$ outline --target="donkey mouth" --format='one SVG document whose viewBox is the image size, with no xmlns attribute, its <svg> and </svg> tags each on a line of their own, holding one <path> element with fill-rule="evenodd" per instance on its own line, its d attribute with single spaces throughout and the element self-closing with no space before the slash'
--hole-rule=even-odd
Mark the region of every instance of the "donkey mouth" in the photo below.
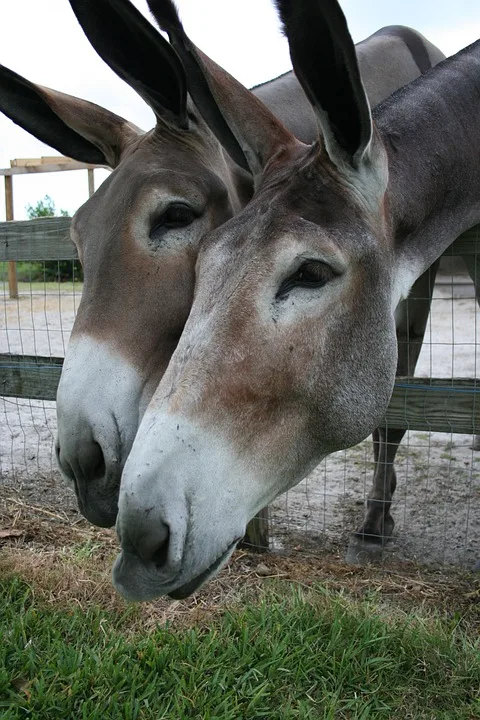
<svg viewBox="0 0 480 720">
<path fill-rule="evenodd" d="M 107 528 L 112 528 L 115 524 L 118 512 L 118 494 L 113 492 L 104 497 L 99 494 L 95 494 L 81 491 L 76 480 L 74 480 L 73 484 L 80 513 L 92 524 L 98 527 Z"/>
<path fill-rule="evenodd" d="M 237 538 L 227 549 L 227 550 L 204 571 L 197 576 L 192 580 L 185 584 L 168 593 L 169 597 L 176 600 L 184 599 L 192 594 L 204 584 L 207 580 L 213 576 L 228 559 L 235 549 L 241 538 Z"/>
<path fill-rule="evenodd" d="M 243 535 L 232 542 L 224 552 L 202 572 L 181 584 L 182 575 L 189 575 L 179 568 L 170 575 L 167 568 L 160 569 L 149 563 L 144 564 L 137 554 L 122 549 L 115 561 L 112 571 L 112 578 L 114 586 L 121 595 L 128 600 L 136 602 L 150 601 L 162 596 L 168 596 L 173 599 L 177 600 L 186 598 L 197 590 L 219 570 L 228 560 Z"/>
</svg>

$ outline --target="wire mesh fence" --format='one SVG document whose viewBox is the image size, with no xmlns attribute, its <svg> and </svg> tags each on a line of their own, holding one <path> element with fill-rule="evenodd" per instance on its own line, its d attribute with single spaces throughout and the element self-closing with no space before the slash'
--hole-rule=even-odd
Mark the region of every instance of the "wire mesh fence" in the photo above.
<svg viewBox="0 0 480 720">
<path fill-rule="evenodd" d="M 9 224 L 8 236 L 0 229 L 0 238 L 5 254 L 16 259 L 18 297 L 11 299 L 6 260 L 0 263 L 1 293 L 0 352 L 11 357 L 10 366 L 15 368 L 18 356 L 63 358 L 81 295 L 82 284 L 77 281 L 75 251 L 69 239 L 69 219 L 37 220 Z M 30 497 L 34 503 L 48 503 L 54 511 L 66 500 L 74 508 L 75 499 L 69 488 L 64 488 L 59 476 L 55 457 L 56 413 L 55 402 L 44 400 L 44 382 L 39 378 L 22 397 L 0 397 L 0 474 L 3 491 Z M 71 266 L 65 274 L 65 264 Z M 18 232 L 12 233 L 12 226 Z M 4 365 L 8 368 L 8 358 Z"/>
<path fill-rule="evenodd" d="M 396 522 L 393 541 L 385 547 L 385 554 L 419 561 L 469 566 L 480 556 L 480 451 L 475 448 L 475 429 L 478 425 L 478 413 L 475 409 L 479 312 L 474 283 L 460 260 L 452 266 L 444 266 L 437 276 L 428 324 L 415 374 L 419 378 L 443 378 L 441 388 L 430 387 L 437 392 L 437 407 L 425 404 L 422 429 L 407 431 L 396 457 L 397 488 L 391 508 Z M 18 299 L 9 298 L 5 254 L 0 265 L 2 297 L 0 328 L 1 353 L 5 356 L 42 356 L 48 358 L 63 358 L 81 295 L 82 283 L 76 281 L 73 265 L 74 253 L 65 235 L 65 219 L 47 223 L 40 234 L 40 225 L 17 223 L 24 250 L 14 249 L 10 238 L 9 251 L 24 261 Z M 370 437 L 358 446 L 330 456 L 302 483 L 275 501 L 269 509 L 270 545 L 287 551 L 299 546 L 317 552 L 345 552 L 352 531 L 360 524 L 373 475 L 373 443 Z M 3 492 L 24 492 L 33 502 L 48 504 L 54 509 L 57 503 L 76 505 L 73 493 L 64 487 L 57 470 L 54 449 L 56 426 L 55 402 L 44 400 L 44 388 L 40 387 L 37 397 L 32 389 L 27 397 L 0 397 L 0 470 Z M 60 253 L 62 262 L 72 262 L 71 280 L 60 282 L 47 279 L 46 263 L 60 260 L 53 246 L 65 248 Z M 458 433 L 458 402 L 463 393 L 469 402 L 472 414 L 470 431 L 468 420 L 462 414 L 464 433 Z M 450 432 L 437 432 L 436 415 L 452 419 Z M 35 280 L 28 264 L 35 254 L 43 259 L 36 261 Z M 409 395 L 399 396 L 407 417 Z M 38 279 L 38 262 L 43 263 L 45 278 Z M 462 387 L 461 378 L 469 379 L 469 384 Z M 474 241 L 480 240 L 480 232 L 475 232 Z M 450 428 L 444 418 L 442 428 Z M 421 406 L 416 415 L 423 417 Z"/>
</svg>

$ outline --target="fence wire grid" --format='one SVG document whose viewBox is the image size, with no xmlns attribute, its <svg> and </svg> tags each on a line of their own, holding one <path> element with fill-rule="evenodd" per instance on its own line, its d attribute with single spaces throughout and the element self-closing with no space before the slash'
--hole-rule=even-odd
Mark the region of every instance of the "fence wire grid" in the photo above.
<svg viewBox="0 0 480 720">
<path fill-rule="evenodd" d="M 397 487 L 391 508 L 396 522 L 393 538 L 383 552 L 396 558 L 469 567 L 480 557 L 480 441 L 471 435 L 408 430 L 396 456 Z M 344 553 L 353 530 L 359 525 L 373 478 L 373 442 L 371 436 L 358 446 L 329 456 L 304 481 L 274 502 L 269 509 L 270 542 L 273 547 L 288 550 L 299 547 L 312 551 Z M 0 397 L 0 492 L 6 497 L 20 496 L 54 511 L 77 508 L 74 493 L 61 481 L 55 458 L 56 411 L 54 402 L 29 398 Z M 83 284 L 74 278 L 64 282 L 47 281 L 45 251 L 42 261 L 20 263 L 19 298 L 9 298 L 6 262 L 0 262 L 1 315 L 0 320 L 0 353 L 63 358 L 81 296 Z M 444 258 L 436 280 L 427 328 L 415 376 L 426 378 L 477 378 L 477 367 L 479 310 L 474 285 L 460 259 Z"/>
</svg>

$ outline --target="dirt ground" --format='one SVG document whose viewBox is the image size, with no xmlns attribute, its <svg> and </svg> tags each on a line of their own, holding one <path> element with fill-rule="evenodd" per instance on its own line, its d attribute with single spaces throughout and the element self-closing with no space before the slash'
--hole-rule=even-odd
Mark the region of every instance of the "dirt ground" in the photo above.
<svg viewBox="0 0 480 720">
<path fill-rule="evenodd" d="M 448 434 L 409 432 L 400 448 L 396 465 L 398 482 L 393 508 L 396 524 L 394 538 L 383 553 L 382 564 L 403 561 L 446 566 L 471 567 L 480 555 L 480 452 L 472 450 L 472 436 Z M 274 503 L 270 510 L 272 543 L 275 550 L 312 553 L 319 557 L 344 557 L 352 531 L 360 520 L 372 477 L 372 444 L 369 438 L 359 446 L 328 457 L 306 480 Z M 56 469 L 53 446 L 56 429 L 55 403 L 0 397 L 0 505 L 3 528 L 11 526 L 19 512 L 30 506 L 45 519 L 61 516 L 66 524 L 81 522 L 73 492 L 63 484 Z M 417 369 L 417 376 L 452 377 L 476 377 L 479 314 L 471 286 L 441 284 L 436 287 L 430 325 Z M 0 346 L 2 352 L 54 355 L 63 355 L 80 297 L 71 286 L 45 292 L 23 288 L 20 301 L 4 299 L 0 311 Z"/>
</svg>

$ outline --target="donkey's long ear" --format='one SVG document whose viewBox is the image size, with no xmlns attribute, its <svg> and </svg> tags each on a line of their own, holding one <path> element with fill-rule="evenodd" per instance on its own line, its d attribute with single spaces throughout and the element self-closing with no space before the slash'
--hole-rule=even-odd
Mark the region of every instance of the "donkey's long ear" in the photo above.
<svg viewBox="0 0 480 720">
<path fill-rule="evenodd" d="M 359 165 L 369 147 L 372 136 L 372 123 L 369 105 L 360 75 L 353 41 L 349 33 L 345 17 L 337 0 L 275 0 L 289 44 L 292 62 L 296 74 L 316 113 L 320 131 L 324 138 L 327 151 L 331 159 L 338 165 L 346 161 L 355 167 Z"/>
<path fill-rule="evenodd" d="M 65 155 L 86 163 L 106 165 L 113 168 L 119 161 L 124 147 L 136 137 L 141 131 L 122 118 L 95 104 L 34 84 L 0 64 L 0 110 L 12 120 L 43 142 Z"/>
<path fill-rule="evenodd" d="M 241 84 L 197 48 L 186 35 L 172 0 L 147 0 L 150 10 L 162 30 L 166 31 L 186 70 L 188 90 L 202 116 L 221 144 L 240 166 L 250 170 L 255 175 L 259 175 L 268 161 L 280 148 L 297 141 L 266 107 L 266 106 Z"/>
<path fill-rule="evenodd" d="M 69 0 L 73 10 L 89 41 L 100 56 L 120 78 L 127 82 L 149 105 L 158 118 L 166 120 L 187 129 L 187 96 L 185 72 L 176 52 L 169 44 L 128 0 Z"/>
</svg>

